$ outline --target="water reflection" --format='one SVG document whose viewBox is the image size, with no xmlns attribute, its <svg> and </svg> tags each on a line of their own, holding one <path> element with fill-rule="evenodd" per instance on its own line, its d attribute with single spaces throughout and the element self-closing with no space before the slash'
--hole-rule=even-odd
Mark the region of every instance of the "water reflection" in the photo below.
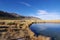
<svg viewBox="0 0 60 40">
<path fill-rule="evenodd" d="M 34 35 L 40 36 L 38 35 L 50 36 L 51 38 L 51 40 L 60 40 L 60 24 L 55 23 L 57 24 L 51 23 L 41 23 L 43 24 L 39 23 L 41 24 L 32 24 L 30 27 L 30 29 L 36 34 Z"/>
</svg>

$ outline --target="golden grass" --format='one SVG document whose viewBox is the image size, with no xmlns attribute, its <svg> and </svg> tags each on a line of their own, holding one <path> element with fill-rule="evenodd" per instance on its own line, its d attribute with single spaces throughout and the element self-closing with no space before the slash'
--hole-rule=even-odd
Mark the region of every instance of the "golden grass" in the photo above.
<svg viewBox="0 0 60 40">
<path fill-rule="evenodd" d="M 51 22 L 56 23 L 60 23 L 60 20 L 43 20 L 46 22 Z"/>
<path fill-rule="evenodd" d="M 7 24 L 13 22 L 13 23 L 17 23 L 17 28 L 15 29 L 20 29 L 21 26 L 23 28 L 19 31 L 20 33 L 15 32 L 14 30 L 12 33 L 10 29 L 11 27 L 11 24 L 9 27 L 10 27 L 9 29 L 8 27 L 8 31 L 8 32 L 12 34 L 9 35 L 16 37 L 15 38 L 19 37 L 17 38 L 24 36 L 25 38 L 27 34 L 31 39 L 32 40 L 40 40 L 41 38 L 42 37 L 42 40 L 45 38 L 46 39 L 47 38 L 47 40 L 50 39 L 48 37 L 42 36 L 38 37 L 38 38 L 34 36 L 34 34 L 29 28 L 29 26 L 32 22 L 39 23 L 37 22 L 42 23 L 48 23 L 46 22 L 55 23 L 60 23 L 60 20 L 34 20 L 30 19 L 32 20 L 0 20 L 0 22 L 5 22 L 5 27 L 7 25 L 8 26 Z M 4 35 L 7 33 L 1 33 L 4 34 L 3 36 L 4 38 Z M 25 33 L 26 31 L 27 33 L 28 34 Z M 7 35 L 6 35 L 7 37 L 9 36 Z M 2 26 L 4 26 L 3 24 Z M 1 26 L 1 25 L 0 24 L 0 26 Z M 14 34 L 15 34 L 15 35 L 14 36 Z M 12 36 L 12 38 L 13 38 L 13 37 Z"/>
</svg>

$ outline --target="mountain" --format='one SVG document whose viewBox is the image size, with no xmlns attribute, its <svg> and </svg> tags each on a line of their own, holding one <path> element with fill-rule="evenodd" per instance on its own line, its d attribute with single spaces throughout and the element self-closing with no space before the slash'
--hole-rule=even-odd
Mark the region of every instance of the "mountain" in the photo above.
<svg viewBox="0 0 60 40">
<path fill-rule="evenodd" d="M 0 19 L 18 19 L 16 20 L 21 19 L 40 19 L 35 17 L 25 16 L 19 15 L 15 13 L 10 13 L 2 11 L 0 11 Z"/>
<path fill-rule="evenodd" d="M 19 15 L 14 13 L 10 13 L 2 11 L 0 11 L 0 19 L 15 19 L 26 18 L 23 16 L 19 16 Z"/>
</svg>

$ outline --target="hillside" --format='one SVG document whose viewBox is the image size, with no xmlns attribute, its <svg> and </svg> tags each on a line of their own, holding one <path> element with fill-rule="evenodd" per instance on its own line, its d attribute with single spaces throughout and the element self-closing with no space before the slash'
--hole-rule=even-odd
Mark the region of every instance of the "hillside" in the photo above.
<svg viewBox="0 0 60 40">
<path fill-rule="evenodd" d="M 2 11 L 0 11 L 0 19 L 11 19 L 15 20 L 26 19 L 40 19 L 35 17 L 25 16 L 19 15 L 15 13 L 10 13 Z"/>
<path fill-rule="evenodd" d="M 18 16 L 18 15 L 14 13 L 10 13 L 2 11 L 0 11 L 0 19 L 15 19 L 26 18 L 23 16 Z"/>
</svg>

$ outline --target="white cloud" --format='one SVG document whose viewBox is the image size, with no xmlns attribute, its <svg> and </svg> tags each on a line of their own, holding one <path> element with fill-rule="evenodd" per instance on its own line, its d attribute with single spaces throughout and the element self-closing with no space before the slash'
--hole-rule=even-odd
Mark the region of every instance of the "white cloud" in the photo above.
<svg viewBox="0 0 60 40">
<path fill-rule="evenodd" d="M 60 16 L 58 12 L 48 12 L 45 10 L 38 10 L 36 14 L 30 14 L 30 16 L 38 17 L 39 18 L 43 20 L 60 20 Z"/>
<path fill-rule="evenodd" d="M 43 20 L 55 20 L 60 19 L 60 16 L 58 12 L 48 12 L 45 10 L 38 10 L 36 14 L 33 15 L 32 13 L 31 15 L 39 18 Z"/>
<path fill-rule="evenodd" d="M 19 2 L 22 4 L 26 6 L 30 7 L 31 5 L 25 2 Z"/>
<path fill-rule="evenodd" d="M 45 10 L 38 10 L 36 14 L 38 14 L 36 16 L 44 20 L 51 20 L 60 19 L 60 15 L 56 12 L 48 12 Z"/>
<path fill-rule="evenodd" d="M 37 10 L 39 11 L 36 13 L 41 14 L 43 15 L 48 14 L 48 12 L 44 10 Z"/>
<path fill-rule="evenodd" d="M 37 16 L 44 20 L 51 20 L 60 19 L 60 17 L 59 19 L 60 15 L 57 15 L 53 14 L 55 15 L 49 14 L 47 15 L 41 15 Z"/>
</svg>

